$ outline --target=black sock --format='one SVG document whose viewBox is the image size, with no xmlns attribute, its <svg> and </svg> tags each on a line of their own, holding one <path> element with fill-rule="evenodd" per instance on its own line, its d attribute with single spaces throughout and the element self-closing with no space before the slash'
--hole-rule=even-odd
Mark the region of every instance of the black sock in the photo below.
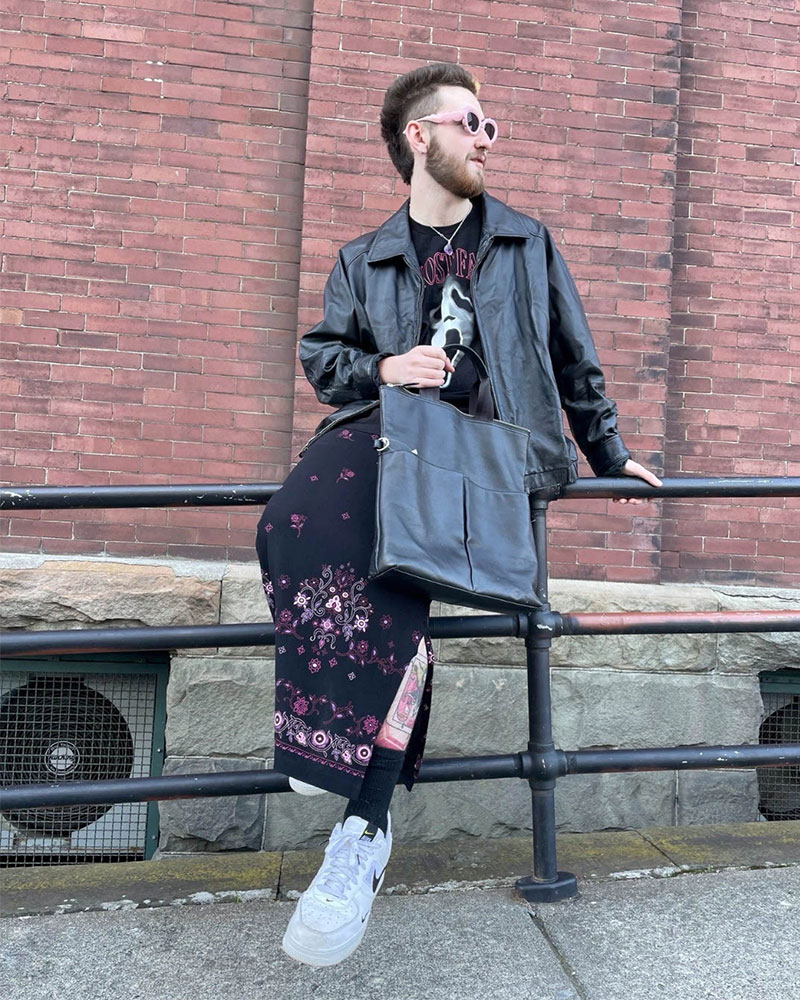
<svg viewBox="0 0 800 1000">
<path fill-rule="evenodd" d="M 349 802 L 345 812 L 344 820 L 353 815 L 373 823 L 386 833 L 388 822 L 388 811 L 394 789 L 400 774 L 405 757 L 405 751 L 395 750 L 375 745 L 372 756 L 363 780 L 358 798 Z"/>
</svg>

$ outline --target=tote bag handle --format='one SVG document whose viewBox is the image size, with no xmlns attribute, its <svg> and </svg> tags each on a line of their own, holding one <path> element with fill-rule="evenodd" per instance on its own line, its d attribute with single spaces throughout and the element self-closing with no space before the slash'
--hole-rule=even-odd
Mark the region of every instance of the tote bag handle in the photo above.
<svg viewBox="0 0 800 1000">
<path fill-rule="evenodd" d="M 468 353 L 474 362 L 479 374 L 479 379 L 477 384 L 470 393 L 468 411 L 470 415 L 482 420 L 490 421 L 494 420 L 494 397 L 492 385 L 487 366 L 483 358 L 472 348 L 465 345 L 451 344 L 443 348 L 446 353 L 450 351 Z M 436 387 L 426 387 L 419 390 L 420 396 L 431 400 L 440 401 L 440 389 Z"/>
</svg>

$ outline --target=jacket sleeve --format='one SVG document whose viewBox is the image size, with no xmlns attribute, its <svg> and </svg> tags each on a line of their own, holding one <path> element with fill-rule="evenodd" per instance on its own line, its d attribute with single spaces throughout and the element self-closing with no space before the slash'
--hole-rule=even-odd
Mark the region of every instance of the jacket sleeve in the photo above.
<svg viewBox="0 0 800 1000">
<path fill-rule="evenodd" d="M 341 254 L 326 284 L 324 295 L 324 318 L 301 338 L 299 356 L 306 375 L 321 402 L 335 406 L 358 400 L 378 399 L 381 381 L 378 369 L 379 361 L 390 355 L 375 353 L 373 343 L 365 343 L 362 331 L 365 325 L 359 322 L 360 307 L 353 292 Z"/>
<path fill-rule="evenodd" d="M 577 443 L 596 476 L 613 476 L 619 474 L 630 455 L 618 431 L 616 404 L 606 396 L 605 380 L 577 289 L 564 260 L 548 232 L 547 236 L 550 328 L 549 349 L 562 405 Z"/>
</svg>

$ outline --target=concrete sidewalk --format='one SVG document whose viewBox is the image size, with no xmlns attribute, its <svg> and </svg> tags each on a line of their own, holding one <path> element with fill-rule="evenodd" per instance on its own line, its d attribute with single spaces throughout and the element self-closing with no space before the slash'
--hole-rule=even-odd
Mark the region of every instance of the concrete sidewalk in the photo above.
<svg viewBox="0 0 800 1000">
<path fill-rule="evenodd" d="M 158 862 L 5 871 L 0 877 L 4 920 L 0 925 L 0 980 L 6 1000 L 250 1000 L 299 1000 L 379 997 L 388 1000 L 490 997 L 513 1000 L 800 1000 L 800 822 L 563 835 L 559 840 L 559 866 L 580 875 L 580 896 L 567 902 L 531 906 L 513 896 L 513 879 L 530 871 L 529 839 L 447 841 L 396 848 L 364 942 L 353 958 L 330 970 L 318 970 L 296 964 L 281 952 L 280 940 L 297 896 L 319 864 L 321 851 L 172 858 Z"/>
</svg>

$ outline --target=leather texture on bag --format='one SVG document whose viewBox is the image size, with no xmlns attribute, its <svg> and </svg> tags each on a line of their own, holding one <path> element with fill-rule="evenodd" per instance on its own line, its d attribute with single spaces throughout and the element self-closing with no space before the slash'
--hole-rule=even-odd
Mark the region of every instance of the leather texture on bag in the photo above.
<svg viewBox="0 0 800 1000">
<path fill-rule="evenodd" d="M 381 427 L 376 518 L 376 539 L 369 577 L 397 586 L 419 590 L 436 600 L 488 610 L 521 610 L 542 607 L 535 590 L 537 567 L 528 495 L 523 487 L 529 430 L 496 420 L 479 419 L 445 402 L 415 394 L 399 386 L 382 386 L 380 392 Z"/>
</svg>

